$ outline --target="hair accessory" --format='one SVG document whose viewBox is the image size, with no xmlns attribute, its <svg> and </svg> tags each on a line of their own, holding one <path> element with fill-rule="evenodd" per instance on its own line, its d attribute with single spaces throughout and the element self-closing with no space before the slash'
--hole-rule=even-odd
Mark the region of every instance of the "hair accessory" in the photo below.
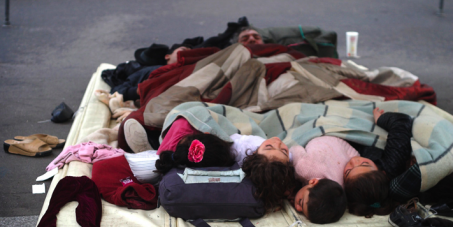
<svg viewBox="0 0 453 227">
<path fill-rule="evenodd" d="M 203 143 L 202 143 L 198 140 L 193 140 L 189 148 L 188 159 L 190 162 L 194 162 L 197 163 L 201 161 L 202 161 L 205 150 L 205 147 Z"/>
<path fill-rule="evenodd" d="M 382 205 L 378 202 L 376 202 L 372 204 L 369 206 L 375 208 L 380 208 L 381 206 Z"/>
</svg>

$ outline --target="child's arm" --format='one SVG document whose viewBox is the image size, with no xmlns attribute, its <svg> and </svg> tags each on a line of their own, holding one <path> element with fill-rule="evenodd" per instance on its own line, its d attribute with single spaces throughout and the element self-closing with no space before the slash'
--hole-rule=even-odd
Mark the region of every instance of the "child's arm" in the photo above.
<svg viewBox="0 0 453 227">
<path fill-rule="evenodd" d="M 388 131 L 387 143 L 382 156 L 379 161 L 384 170 L 389 178 L 392 179 L 401 174 L 406 170 L 406 163 L 411 157 L 412 150 L 410 142 L 412 135 L 412 121 L 411 117 L 405 114 L 390 112 L 385 113 L 377 107 L 373 112 L 374 117 L 377 125 Z"/>
</svg>

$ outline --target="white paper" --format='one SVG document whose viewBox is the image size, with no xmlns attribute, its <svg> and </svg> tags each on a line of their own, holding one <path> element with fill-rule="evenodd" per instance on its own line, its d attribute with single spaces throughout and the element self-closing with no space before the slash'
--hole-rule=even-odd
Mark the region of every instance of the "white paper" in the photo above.
<svg viewBox="0 0 453 227">
<path fill-rule="evenodd" d="M 33 194 L 44 194 L 45 192 L 45 183 L 40 184 L 32 185 L 32 188 Z"/>
<path fill-rule="evenodd" d="M 43 181 L 48 179 L 54 176 L 58 173 L 58 169 L 60 168 L 56 167 L 55 168 L 38 177 L 36 180 L 37 181 Z"/>
</svg>

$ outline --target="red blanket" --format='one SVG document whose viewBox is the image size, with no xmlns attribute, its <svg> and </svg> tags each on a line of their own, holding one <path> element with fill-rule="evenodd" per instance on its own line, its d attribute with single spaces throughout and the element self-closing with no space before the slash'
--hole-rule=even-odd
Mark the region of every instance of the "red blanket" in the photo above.
<svg viewBox="0 0 453 227">
<path fill-rule="evenodd" d="M 350 98 L 377 101 L 390 100 L 425 100 L 436 105 L 436 99 L 434 91 L 431 87 L 422 84 L 417 80 L 405 87 L 383 85 L 374 83 L 362 72 L 348 68 L 341 67 L 341 61 L 337 59 L 325 58 L 305 58 L 303 54 L 285 46 L 274 44 L 254 45 L 244 46 L 237 44 L 222 50 L 211 48 L 196 49 L 178 53 L 178 63 L 162 67 L 152 72 L 147 80 L 139 85 L 141 108 L 130 114 L 125 120 L 132 118 L 137 119 L 147 130 L 160 130 L 167 114 L 172 108 L 184 102 L 193 101 L 199 101 L 225 104 L 256 112 L 260 112 L 274 109 L 291 102 L 303 102 L 314 103 L 334 99 Z M 119 144 L 121 148 L 129 150 L 125 145 L 122 123 L 119 134 Z M 393 81 L 398 80 L 398 75 L 394 74 Z"/>
</svg>

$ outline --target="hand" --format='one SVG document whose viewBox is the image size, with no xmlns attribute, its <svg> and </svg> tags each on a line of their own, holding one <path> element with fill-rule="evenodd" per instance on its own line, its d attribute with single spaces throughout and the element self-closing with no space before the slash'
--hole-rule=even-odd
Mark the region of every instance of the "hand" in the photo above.
<svg viewBox="0 0 453 227">
<path fill-rule="evenodd" d="M 380 110 L 379 108 L 375 108 L 373 111 L 373 113 L 374 119 L 376 124 L 379 118 L 384 112 L 384 110 Z"/>
<path fill-rule="evenodd" d="M 125 113 L 116 120 L 116 122 L 120 123 L 121 122 L 132 112 L 127 112 Z"/>
<path fill-rule="evenodd" d="M 118 118 L 117 121 L 118 122 L 122 122 L 130 113 L 134 111 L 133 109 L 127 108 L 120 108 L 116 110 L 115 110 L 112 116 L 112 118 Z"/>
</svg>

